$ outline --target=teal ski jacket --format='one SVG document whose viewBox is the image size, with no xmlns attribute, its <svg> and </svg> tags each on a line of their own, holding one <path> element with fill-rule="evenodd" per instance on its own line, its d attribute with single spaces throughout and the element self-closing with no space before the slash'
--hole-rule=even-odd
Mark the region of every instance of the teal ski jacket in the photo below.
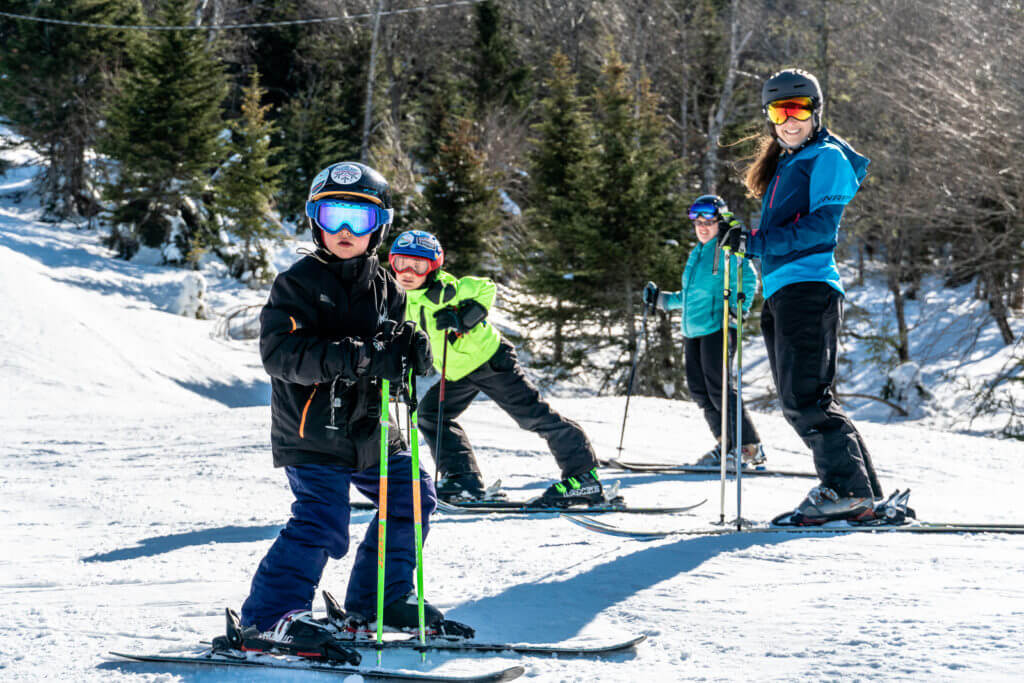
<svg viewBox="0 0 1024 683">
<path fill-rule="evenodd" d="M 682 310 L 681 329 L 684 336 L 690 338 L 706 336 L 722 329 L 724 270 L 724 252 L 716 249 L 717 239 L 712 239 L 704 244 L 698 244 L 689 254 L 681 277 L 682 289 L 676 292 L 662 292 L 661 303 L 665 310 Z M 750 259 L 743 259 L 743 274 L 742 278 L 744 297 L 743 311 L 746 315 L 752 305 L 757 289 L 757 274 Z M 733 309 L 736 305 L 737 269 L 737 258 L 733 256 L 730 263 L 730 276 L 732 291 L 730 302 Z M 711 274 L 717 252 L 719 265 L 717 274 Z"/>
</svg>

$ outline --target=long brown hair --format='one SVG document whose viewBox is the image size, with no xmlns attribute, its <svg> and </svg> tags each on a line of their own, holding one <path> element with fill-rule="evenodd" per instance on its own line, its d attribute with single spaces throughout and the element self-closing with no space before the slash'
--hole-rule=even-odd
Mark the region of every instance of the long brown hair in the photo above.
<svg viewBox="0 0 1024 683">
<path fill-rule="evenodd" d="M 757 150 L 750 165 L 748 166 L 744 175 L 744 183 L 748 190 L 748 195 L 757 199 L 763 198 L 775 172 L 779 158 L 782 152 L 782 148 L 775 137 L 769 133 L 759 136 Z"/>
</svg>

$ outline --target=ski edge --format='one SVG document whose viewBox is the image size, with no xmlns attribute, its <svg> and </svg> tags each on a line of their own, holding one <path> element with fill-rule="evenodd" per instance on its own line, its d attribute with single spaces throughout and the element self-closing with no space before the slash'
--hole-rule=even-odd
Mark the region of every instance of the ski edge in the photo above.
<svg viewBox="0 0 1024 683">
<path fill-rule="evenodd" d="M 870 525 L 841 527 L 811 526 L 798 527 L 760 526 L 742 529 L 726 528 L 679 529 L 669 530 L 642 530 L 620 527 L 582 516 L 566 517 L 567 520 L 583 528 L 606 535 L 644 540 L 650 540 L 674 536 L 708 536 L 747 533 L 833 534 L 839 535 L 854 533 L 902 533 L 945 534 L 967 533 L 974 534 L 1024 534 L 1024 525 L 1005 524 L 981 524 L 925 522 L 912 524 L 894 525 Z"/>
<path fill-rule="evenodd" d="M 642 634 L 625 640 L 594 645 L 544 644 L 524 642 L 518 643 L 505 643 L 464 641 L 446 642 L 428 641 L 424 648 L 415 637 L 403 640 L 385 641 L 384 649 L 422 649 L 446 652 L 510 652 L 529 655 L 590 656 L 614 653 L 631 649 L 646 640 L 647 636 Z M 353 641 L 341 641 L 349 647 L 376 649 L 375 641 L 357 639 Z"/>
<path fill-rule="evenodd" d="M 483 513 L 502 514 L 541 514 L 574 515 L 609 514 L 613 513 L 634 514 L 669 514 L 689 512 L 705 504 L 709 500 L 705 498 L 698 502 L 690 505 L 671 507 L 593 507 L 565 508 L 555 507 L 531 508 L 522 503 L 518 505 L 514 503 L 498 505 L 464 504 L 455 505 L 442 501 L 438 501 L 438 509 L 445 512 L 455 514 L 479 514 Z"/>
<path fill-rule="evenodd" d="M 244 659 L 215 658 L 211 656 L 146 655 L 110 651 L 109 654 L 129 661 L 155 663 L 188 664 L 211 666 L 237 666 L 255 668 L 268 668 L 288 670 L 308 670 L 324 673 L 331 673 L 347 675 L 359 675 L 372 680 L 400 680 L 439 683 L 476 683 L 506 681 L 511 681 L 523 675 L 526 671 L 521 665 L 479 674 L 453 675 L 434 675 L 401 670 L 380 669 L 342 665 L 335 666 L 308 662 L 280 663 L 280 664 L 257 662 Z"/>
<path fill-rule="evenodd" d="M 600 467 L 630 472 L 654 473 L 720 475 L 720 469 L 712 467 L 704 467 L 674 463 L 654 463 L 621 461 L 616 459 L 600 460 Z M 743 476 L 786 477 L 817 479 L 817 473 L 799 471 L 766 469 L 762 470 L 745 467 L 742 471 Z M 735 469 L 727 469 L 727 475 L 735 477 Z"/>
</svg>

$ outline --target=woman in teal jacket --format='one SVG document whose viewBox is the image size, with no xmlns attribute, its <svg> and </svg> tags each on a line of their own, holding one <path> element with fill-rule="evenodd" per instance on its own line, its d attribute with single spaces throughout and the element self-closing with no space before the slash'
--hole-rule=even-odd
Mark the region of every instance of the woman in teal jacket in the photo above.
<svg viewBox="0 0 1024 683">
<path fill-rule="evenodd" d="M 693 221 L 699 243 L 689 254 L 682 276 L 682 289 L 675 292 L 660 292 L 654 283 L 648 283 L 644 291 L 644 302 L 663 310 L 682 310 L 681 327 L 683 335 L 687 383 L 691 395 L 703 411 L 705 419 L 718 443 L 698 461 L 697 465 L 720 466 L 722 375 L 724 253 L 717 247 L 718 224 L 722 213 L 728 211 L 725 201 L 716 195 L 703 195 L 690 206 L 689 217 Z M 766 459 L 758 435 L 748 413 L 744 408 L 742 441 L 743 461 L 745 465 L 762 464 Z M 757 284 L 757 275 L 749 260 L 743 259 L 742 280 L 744 293 L 743 312 L 749 311 L 753 301 Z M 734 452 L 736 390 L 731 384 L 728 388 L 729 424 L 727 447 L 730 453 Z M 736 259 L 733 260 L 731 310 L 735 310 L 737 281 Z M 729 333 L 730 358 L 734 355 L 736 346 L 736 328 L 733 320 Z M 719 268 L 713 268 L 717 258 Z"/>
</svg>

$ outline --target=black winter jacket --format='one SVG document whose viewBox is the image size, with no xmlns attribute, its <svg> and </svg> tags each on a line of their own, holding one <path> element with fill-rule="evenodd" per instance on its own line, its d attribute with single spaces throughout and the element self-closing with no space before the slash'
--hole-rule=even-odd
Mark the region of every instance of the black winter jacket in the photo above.
<svg viewBox="0 0 1024 683">
<path fill-rule="evenodd" d="M 364 470 L 379 464 L 380 432 L 380 380 L 361 375 L 361 346 L 374 337 L 383 326 L 404 321 L 405 294 L 374 256 L 340 260 L 321 252 L 306 256 L 277 277 L 261 314 L 260 350 L 264 367 L 272 379 L 272 417 L 271 440 L 275 467 L 302 464 L 337 464 Z M 389 437 L 390 452 L 404 448 L 396 421 L 392 419 Z"/>
</svg>

